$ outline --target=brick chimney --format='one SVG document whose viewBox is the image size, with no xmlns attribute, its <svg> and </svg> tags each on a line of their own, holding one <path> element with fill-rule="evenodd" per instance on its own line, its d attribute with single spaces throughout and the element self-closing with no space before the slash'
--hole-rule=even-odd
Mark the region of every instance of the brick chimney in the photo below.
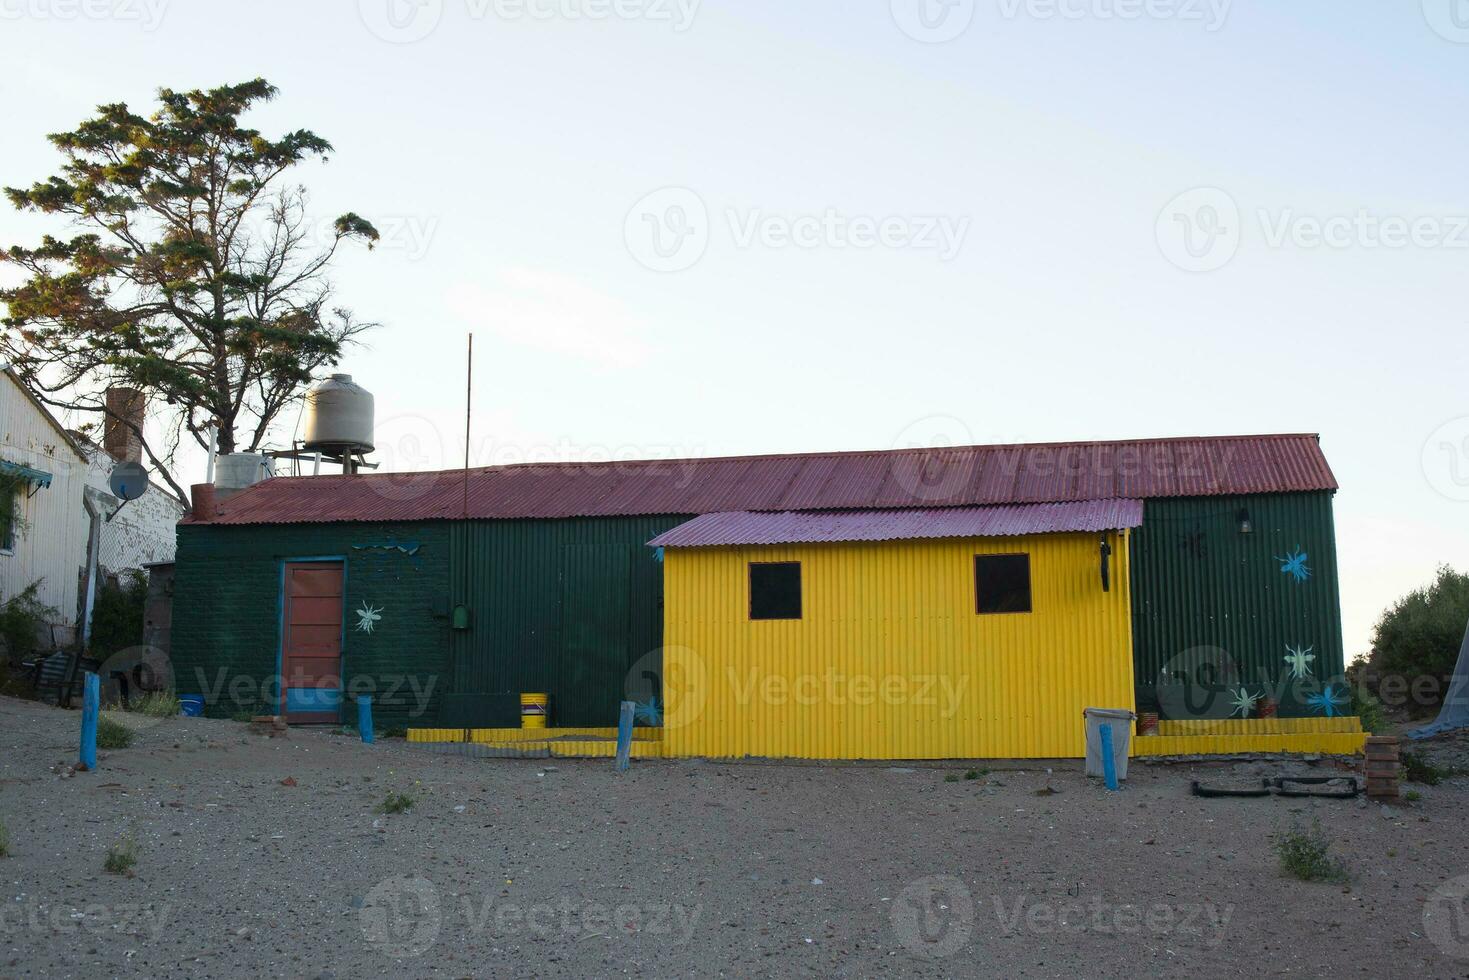
<svg viewBox="0 0 1469 980">
<path fill-rule="evenodd" d="M 215 484 L 210 483 L 191 485 L 192 515 L 195 521 L 206 522 L 217 516 L 218 510 Z"/>
<path fill-rule="evenodd" d="M 103 449 L 118 462 L 131 462 L 140 463 L 142 459 L 142 441 L 127 423 L 132 423 L 141 429 L 145 417 L 146 399 L 142 392 L 134 388 L 118 386 L 108 388 L 105 394 L 106 416 L 104 423 Z M 119 417 L 127 422 L 119 421 Z"/>
</svg>

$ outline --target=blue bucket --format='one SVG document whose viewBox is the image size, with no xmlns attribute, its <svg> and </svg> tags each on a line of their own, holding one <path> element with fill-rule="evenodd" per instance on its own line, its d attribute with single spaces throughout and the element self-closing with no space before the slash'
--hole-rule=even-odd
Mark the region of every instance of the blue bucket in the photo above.
<svg viewBox="0 0 1469 980">
<path fill-rule="evenodd" d="M 180 710 L 181 715 L 189 717 L 198 717 L 203 715 L 205 700 L 203 695 L 195 694 L 185 694 L 179 696 Z"/>
</svg>

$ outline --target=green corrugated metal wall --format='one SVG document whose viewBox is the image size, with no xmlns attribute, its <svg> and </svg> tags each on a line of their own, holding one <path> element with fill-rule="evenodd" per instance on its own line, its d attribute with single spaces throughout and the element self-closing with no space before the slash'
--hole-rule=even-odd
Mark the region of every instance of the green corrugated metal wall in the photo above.
<svg viewBox="0 0 1469 980">
<path fill-rule="evenodd" d="M 453 634 L 451 692 L 445 724 L 488 727 L 518 724 L 518 695 L 524 691 L 551 694 L 551 723 L 560 726 L 615 726 L 628 670 L 641 657 L 662 647 L 662 568 L 646 541 L 691 518 L 680 516 L 456 522 L 451 529 L 451 602 L 470 608 L 470 629 Z"/>
<path fill-rule="evenodd" d="M 176 692 L 204 694 L 210 716 L 278 711 L 282 561 L 335 555 L 345 561 L 343 679 L 349 691 L 374 695 L 374 722 L 380 727 L 431 725 L 437 719 L 445 692 L 447 659 L 448 525 L 442 521 L 400 524 L 301 524 L 230 526 L 186 525 L 178 526 L 171 653 Z M 352 613 L 365 605 L 380 614 L 371 632 L 357 628 L 360 619 Z M 341 720 L 355 723 L 355 707 L 344 705 Z"/>
<path fill-rule="evenodd" d="M 1304 700 L 1325 682 L 1340 679 L 1344 670 L 1336 548 L 1330 492 L 1147 500 L 1143 526 L 1134 533 L 1132 547 L 1133 623 L 1138 709 L 1159 710 L 1157 680 L 1165 667 L 1187 662 L 1187 652 L 1204 646 L 1224 649 L 1239 669 L 1234 679 L 1252 693 L 1268 692 L 1278 700 L 1282 717 L 1312 715 Z M 1285 660 L 1288 647 L 1313 648 L 1312 683 L 1292 684 Z M 1299 583 L 1282 571 L 1282 558 L 1298 548 L 1308 554 L 1309 579 Z M 1239 510 L 1248 509 L 1253 533 L 1239 532 Z M 1210 716 L 1228 713 L 1221 699 Z"/>
<path fill-rule="evenodd" d="M 631 666 L 663 645 L 662 567 L 644 542 L 690 518 L 682 516 L 644 517 L 425 523 L 402 525 L 302 525 L 180 528 L 174 624 L 174 658 L 181 691 L 192 690 L 198 672 L 208 674 L 212 713 L 255 707 L 227 692 L 235 677 L 263 679 L 273 672 L 279 633 L 279 561 L 284 557 L 332 554 L 348 555 L 348 611 L 364 602 L 385 608 L 385 618 L 373 634 L 349 631 L 345 660 L 352 670 L 381 677 L 409 674 L 432 692 L 427 711 L 402 711 L 383 703 L 386 717 L 425 725 L 436 714 L 443 725 L 517 725 L 519 693 L 551 693 L 553 725 L 613 726 Z M 1241 668 L 1236 679 L 1256 693 L 1273 692 L 1285 717 L 1312 714 L 1302 697 L 1317 688 L 1284 684 L 1286 646 L 1312 647 L 1314 680 L 1340 678 L 1343 666 L 1336 556 L 1330 493 L 1150 500 L 1132 542 L 1133 632 L 1139 709 L 1158 710 L 1157 677 L 1182 654 L 1200 647 L 1224 648 Z M 1299 548 L 1309 554 L 1310 579 L 1298 584 L 1282 572 L 1280 558 Z M 448 611 L 454 603 L 470 609 L 469 630 L 449 630 Z M 1255 532 L 1239 534 L 1238 511 L 1248 508 Z M 411 558 L 393 547 L 407 539 L 423 545 Z"/>
</svg>

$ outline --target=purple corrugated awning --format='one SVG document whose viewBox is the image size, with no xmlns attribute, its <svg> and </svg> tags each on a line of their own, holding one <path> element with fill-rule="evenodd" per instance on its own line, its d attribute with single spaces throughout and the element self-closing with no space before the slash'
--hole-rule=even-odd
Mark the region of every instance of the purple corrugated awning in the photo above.
<svg viewBox="0 0 1469 980">
<path fill-rule="evenodd" d="M 1134 527 L 1142 524 L 1143 501 L 1116 498 L 1062 503 L 951 508 L 806 512 L 727 512 L 707 514 L 673 528 L 647 543 L 654 547 L 697 547 L 980 537 L 1004 537 L 1047 533 L 1094 532 Z"/>
</svg>

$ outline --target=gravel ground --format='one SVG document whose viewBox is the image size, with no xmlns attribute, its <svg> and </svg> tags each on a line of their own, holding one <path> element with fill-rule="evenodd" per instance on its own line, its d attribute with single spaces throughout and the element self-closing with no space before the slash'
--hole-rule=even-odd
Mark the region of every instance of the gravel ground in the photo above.
<svg viewBox="0 0 1469 980">
<path fill-rule="evenodd" d="M 1324 800 L 1191 798 L 1190 778 L 1239 781 L 1282 770 L 1279 764 L 1137 765 L 1122 793 L 1108 794 L 1071 765 L 1004 764 L 965 780 L 965 768 L 646 762 L 619 777 L 609 763 L 473 759 L 429 754 L 395 741 L 368 747 L 341 735 L 299 730 L 271 739 L 228 721 L 170 718 L 140 732 L 132 748 L 102 754 L 98 772 L 73 774 L 78 714 L 0 698 L 0 818 L 8 829 L 10 855 L 0 860 L 0 976 L 367 977 L 603 976 L 612 974 L 1098 976 L 1469 976 L 1469 935 L 1455 915 L 1469 875 L 1468 779 L 1453 779 L 1400 806 Z M 1305 883 L 1282 876 L 1271 846 L 1276 835 L 1317 818 L 1354 875 L 1350 885 Z M 131 874 L 104 873 L 107 849 L 131 837 L 138 859 Z M 410 794 L 416 804 L 403 815 L 373 812 L 390 791 Z"/>
</svg>

